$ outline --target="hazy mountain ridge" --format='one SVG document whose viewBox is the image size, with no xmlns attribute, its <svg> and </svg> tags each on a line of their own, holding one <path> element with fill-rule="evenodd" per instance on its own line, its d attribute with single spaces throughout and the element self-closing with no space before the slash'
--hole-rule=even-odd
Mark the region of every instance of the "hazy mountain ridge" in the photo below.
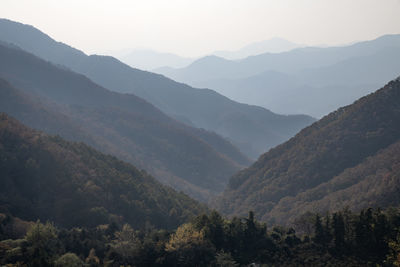
<svg viewBox="0 0 400 267">
<path fill-rule="evenodd" d="M 6 212 L 27 220 L 51 220 L 64 227 L 97 225 L 100 223 L 127 222 L 138 227 L 144 227 L 147 223 L 159 227 L 173 228 L 190 217 L 204 211 L 203 207 L 185 195 L 160 184 L 153 178 L 130 165 L 122 162 L 113 157 L 104 155 L 81 143 L 75 143 L 67 142 L 58 137 L 53 137 L 30 129 L 3 113 L 0 116 L 0 167 L 2 175 L 0 181 L 1 212 Z"/>
<path fill-rule="evenodd" d="M 397 75 L 400 71 L 400 64 L 398 60 L 400 48 L 400 35 L 386 35 L 374 40 L 356 43 L 349 46 L 321 48 L 314 47 L 298 48 L 291 51 L 277 54 L 268 53 L 249 57 L 239 61 L 217 60 L 210 58 L 203 58 L 196 61 L 187 67 L 179 69 L 163 69 L 158 72 L 178 81 L 185 82 L 193 86 L 211 88 L 237 101 L 252 104 L 259 105 L 283 114 L 302 113 L 320 117 L 341 106 L 350 104 L 357 99 L 373 91 L 376 87 Z"/>
<path fill-rule="evenodd" d="M 183 57 L 172 53 L 160 52 L 149 49 L 137 49 L 126 52 L 128 51 L 117 53 L 110 53 L 123 62 L 134 68 L 152 71 L 162 70 L 164 68 L 182 68 L 192 63 L 196 58 Z M 216 51 L 210 54 L 230 60 L 236 60 L 259 54 L 267 53 L 278 53 L 291 50 L 300 47 L 301 45 L 296 44 L 281 38 L 273 38 L 271 39 L 252 43 L 247 45 L 236 51 Z"/>
<path fill-rule="evenodd" d="M 287 40 L 280 38 L 277 37 L 270 39 L 252 43 L 245 46 L 238 50 L 234 51 L 217 51 L 211 54 L 231 60 L 239 60 L 250 56 L 254 56 L 259 54 L 270 53 L 279 53 L 289 51 L 302 46 L 302 45 L 291 42 Z"/>
<path fill-rule="evenodd" d="M 248 163 L 247 158 L 243 155 L 228 142 L 217 135 L 183 125 L 168 117 L 145 101 L 133 95 L 111 92 L 95 84 L 82 75 L 55 66 L 21 50 L 0 45 L 0 52 L 2 60 L 0 64 L 0 76 L 4 77 L 20 89 L 31 93 L 35 93 L 43 97 L 42 102 L 46 103 L 50 99 L 54 104 L 45 104 L 49 110 L 54 110 L 61 115 L 66 117 L 81 129 L 74 134 L 70 131 L 66 132 L 64 127 L 50 125 L 56 121 L 43 122 L 41 113 L 29 114 L 42 122 L 31 126 L 38 127 L 42 130 L 49 128 L 60 128 L 57 132 L 60 136 L 72 137 L 77 141 L 87 141 L 89 135 L 93 145 L 104 152 L 110 153 L 147 170 L 165 183 L 172 184 L 198 198 L 205 200 L 208 193 L 222 190 L 229 177 L 244 164 Z M 18 115 L 21 109 L 25 108 L 23 104 L 18 106 L 11 106 L 12 115 Z M 176 179 L 185 183 L 177 183 Z"/>
<path fill-rule="evenodd" d="M 64 45 L 56 42 L 33 27 L 5 20 L 0 20 L 0 39 L 17 45 L 25 50 L 54 63 L 64 65 L 73 70 L 82 73 L 97 83 L 111 90 L 126 93 L 132 93 L 148 101 L 166 113 L 185 122 L 191 122 L 194 126 L 215 132 L 227 138 L 243 152 L 248 156 L 254 158 L 263 152 L 293 136 L 300 129 L 314 121 L 310 116 L 282 116 L 260 108 L 237 103 L 210 90 L 195 89 L 183 84 L 177 83 L 160 75 L 131 68 L 111 57 L 101 56 L 88 56 Z M 257 113 L 264 113 L 261 120 L 254 119 L 260 117 Z M 276 120 L 280 122 L 280 128 L 275 125 Z M 59 48 L 61 53 L 56 53 Z"/>
<path fill-rule="evenodd" d="M 125 54 L 126 55 L 116 56 L 118 59 L 132 67 L 144 70 L 151 70 L 167 66 L 169 67 L 178 68 L 184 67 L 188 65 L 196 59 L 183 57 L 170 53 L 164 53 L 151 50 L 137 49 Z"/>
<path fill-rule="evenodd" d="M 218 203 L 218 207 L 227 214 L 242 214 L 249 209 L 254 209 L 261 219 L 282 223 L 286 223 L 291 219 L 309 210 L 323 212 L 333 209 L 343 208 L 347 204 L 352 208 L 356 209 L 380 205 L 398 205 L 399 171 L 398 143 L 400 139 L 400 81 L 391 81 L 386 86 L 374 93 L 362 98 L 351 105 L 337 110 L 303 130 L 290 140 L 262 155 L 256 163 L 232 177 L 226 190 Z M 375 180 L 384 178 L 384 181 Z M 356 199 L 363 200 L 357 203 Z M 372 187 L 377 184 L 377 188 Z"/>
</svg>

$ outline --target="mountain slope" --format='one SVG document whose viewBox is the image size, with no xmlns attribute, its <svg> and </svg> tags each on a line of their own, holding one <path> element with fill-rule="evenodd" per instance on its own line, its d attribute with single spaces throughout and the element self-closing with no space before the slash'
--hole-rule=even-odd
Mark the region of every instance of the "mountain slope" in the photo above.
<svg viewBox="0 0 400 267">
<path fill-rule="evenodd" d="M 384 207 L 397 206 L 400 202 L 400 141 L 398 141 L 388 147 L 377 152 L 377 154 L 367 158 L 362 162 L 354 167 L 346 169 L 344 171 L 327 182 L 321 184 L 314 188 L 305 191 L 293 197 L 287 197 L 282 199 L 270 212 L 270 217 L 277 218 L 282 222 L 293 221 L 298 215 L 300 210 L 303 213 L 308 211 L 322 214 L 328 211 L 337 211 L 349 206 L 354 210 L 359 210 L 371 207 Z"/>
<path fill-rule="evenodd" d="M 131 68 L 112 57 L 100 56 L 87 56 L 83 53 L 64 44 L 58 43 L 40 31 L 30 26 L 2 19 L 0 23 L 0 40 L 15 44 L 25 50 L 56 64 L 60 64 L 85 75 L 100 85 L 117 92 L 132 93 L 148 101 L 167 114 L 187 124 L 215 132 L 226 137 L 250 157 L 255 158 L 270 148 L 286 140 L 304 127 L 315 120 L 308 116 L 284 116 L 273 113 L 266 109 L 237 103 L 211 90 L 194 89 L 186 85 L 175 82 L 160 75 Z"/>
<path fill-rule="evenodd" d="M 249 161 L 228 142 L 219 136 L 197 129 L 186 126 L 168 117 L 150 104 L 134 95 L 114 93 L 95 84 L 85 77 L 65 69 L 59 68 L 19 49 L 4 46 L 0 44 L 0 76 L 8 80 L 16 87 L 30 94 L 37 94 L 50 110 L 55 110 L 70 119 L 80 130 L 73 134 L 71 140 L 80 141 L 87 141 L 86 134 L 82 136 L 81 131 L 88 134 L 93 141 L 88 143 L 104 152 L 112 154 L 137 166 L 146 170 L 162 181 L 203 200 L 207 199 L 209 194 L 223 190 L 229 176 Z M 51 120 L 46 124 L 29 125 L 42 130 L 53 127 L 61 127 L 49 125 L 55 120 Z M 71 137 L 71 131 L 64 131 L 67 127 L 56 132 L 62 136 Z M 36 116 L 37 121 L 41 115 L 39 112 Z"/>
<path fill-rule="evenodd" d="M 330 207 L 339 208 L 346 204 L 356 208 L 367 205 L 373 206 L 382 203 L 398 204 L 398 197 L 394 197 L 398 192 L 395 186 L 387 192 L 380 187 L 374 189 L 379 197 L 372 198 L 368 188 L 375 184 L 384 186 L 385 182 L 377 180 L 383 177 L 392 183 L 399 184 L 399 164 L 398 143 L 400 139 L 400 80 L 395 80 L 376 92 L 360 99 L 353 104 L 340 109 L 332 113 L 310 126 L 304 129 L 293 138 L 261 156 L 256 163 L 232 177 L 228 187 L 219 203 L 219 208 L 229 214 L 242 214 L 248 209 L 254 209 L 258 216 L 269 221 L 285 222 L 288 217 L 296 216 L 309 209 L 324 211 Z M 347 197 L 347 201 L 334 203 L 335 199 L 342 201 L 341 195 Z M 355 199 L 368 201 L 356 204 Z M 354 191 L 350 186 L 355 186 Z M 324 197 L 328 198 L 322 201 Z"/>
<path fill-rule="evenodd" d="M 204 207 L 185 195 L 160 184 L 153 178 L 130 165 L 122 162 L 111 156 L 104 155 L 81 143 L 73 143 L 67 142 L 58 137 L 49 136 L 26 127 L 2 112 L 0 118 L 0 196 L 0 211 L 8 213 L 26 220 L 50 220 L 65 227 L 80 226 L 93 226 L 114 221 L 122 223 L 127 222 L 136 227 L 143 227 L 147 224 L 170 228 L 175 227 L 185 221 L 190 217 L 204 211 Z"/>
</svg>

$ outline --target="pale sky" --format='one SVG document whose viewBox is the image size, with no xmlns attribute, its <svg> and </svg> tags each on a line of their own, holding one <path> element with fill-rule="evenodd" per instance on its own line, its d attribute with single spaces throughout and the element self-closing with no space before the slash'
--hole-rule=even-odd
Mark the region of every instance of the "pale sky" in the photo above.
<svg viewBox="0 0 400 267">
<path fill-rule="evenodd" d="M 356 41 L 373 39 L 381 35 L 400 33 L 400 0 L 139 0 L 0 0 L 0 17 L 32 25 L 46 33 L 58 41 L 64 42 L 89 54 L 131 48 L 148 48 L 163 52 L 170 52 L 184 56 L 200 56 L 218 50 L 236 50 L 250 43 L 277 37 L 284 38 L 293 42 L 310 45 L 333 45 L 349 43 Z"/>
</svg>

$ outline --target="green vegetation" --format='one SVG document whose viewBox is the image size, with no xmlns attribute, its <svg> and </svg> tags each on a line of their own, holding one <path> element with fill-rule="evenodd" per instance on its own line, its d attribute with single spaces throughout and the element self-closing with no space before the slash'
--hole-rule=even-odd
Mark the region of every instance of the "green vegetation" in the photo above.
<svg viewBox="0 0 400 267">
<path fill-rule="evenodd" d="M 90 228 L 81 227 L 72 229 L 56 228 L 52 224 L 36 222 L 22 239 L 10 240 L 1 235 L 0 250 L 0 264 L 20 264 L 29 263 L 29 266 L 83 266 L 243 266 L 254 263 L 266 266 L 400 266 L 400 209 L 391 208 L 386 211 L 367 209 L 356 214 L 346 209 L 322 217 L 317 214 L 309 214 L 310 233 L 298 232 L 305 225 L 295 225 L 291 228 L 275 227 L 268 229 L 266 225 L 255 220 L 252 212 L 245 218 L 224 219 L 221 215 L 214 211 L 207 215 L 201 215 L 182 225 L 172 232 L 161 230 L 136 230 L 127 224 L 119 225 L 114 223 Z"/>
<path fill-rule="evenodd" d="M 4 113 L 0 113 L 0 265 L 13 266 L 311 266 L 400 266 L 400 163 L 400 80 L 392 81 L 380 90 L 330 114 L 299 133 L 292 139 L 262 155 L 256 163 L 232 177 L 225 192 L 215 203 L 221 212 L 232 216 L 227 219 L 182 193 L 163 185 L 145 171 L 120 160 L 125 160 L 147 170 L 163 182 L 190 194 L 198 199 L 207 200 L 224 189 L 230 176 L 249 160 L 227 141 L 216 134 L 182 124 L 135 95 L 112 92 L 94 83 L 86 77 L 41 59 L 14 46 L 0 42 L 0 112 L 6 112 L 32 127 L 46 131 L 54 136 L 30 129 Z M 238 105 L 209 90 L 196 90 L 195 96 L 185 85 L 178 86 L 175 82 L 131 69 L 108 57 L 87 57 L 75 50 L 77 58 L 69 58 L 75 66 L 82 59 L 80 68 L 114 90 L 142 91 L 176 117 L 194 124 L 217 130 L 248 149 L 255 144 L 261 144 L 267 139 L 274 144 L 283 138 L 282 132 L 288 133 L 312 119 L 306 117 L 282 116 L 254 107 Z M 135 73 L 148 80 L 135 81 Z M 195 97 L 199 102 L 184 101 Z M 271 132 L 269 123 L 277 128 Z"/>
<path fill-rule="evenodd" d="M 238 173 L 231 179 L 228 187 L 216 206 L 226 214 L 243 216 L 249 209 L 253 209 L 262 220 L 272 223 L 288 224 L 301 214 L 311 210 L 322 213 L 339 210 L 347 206 L 355 210 L 371 207 L 385 207 L 399 204 L 400 172 L 399 158 L 400 148 L 400 81 L 392 81 L 383 88 L 374 93 L 360 99 L 353 104 L 336 111 L 298 133 L 294 138 L 262 155 L 252 166 Z"/>
<path fill-rule="evenodd" d="M 178 193 L 172 189 L 162 185 L 153 178 L 144 172 L 111 156 L 104 155 L 82 143 L 73 143 L 65 141 L 59 137 L 48 136 L 40 132 L 33 131 L 4 114 L 0 114 L 0 212 L 13 215 L 24 220 L 34 220 L 39 219 L 43 221 L 51 220 L 58 225 L 66 227 L 81 226 L 93 227 L 102 224 L 127 222 L 136 228 L 160 227 L 170 229 L 186 221 L 191 217 L 205 211 L 206 208 L 182 193 Z"/>
</svg>

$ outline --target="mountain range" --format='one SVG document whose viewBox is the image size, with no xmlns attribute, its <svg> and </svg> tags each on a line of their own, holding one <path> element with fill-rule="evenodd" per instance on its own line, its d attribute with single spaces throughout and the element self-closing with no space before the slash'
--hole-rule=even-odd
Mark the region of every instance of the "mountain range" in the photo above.
<svg viewBox="0 0 400 267">
<path fill-rule="evenodd" d="M 0 211 L 27 220 L 34 218 L 49 219 L 67 227 L 124 221 L 140 227 L 150 224 L 166 228 L 174 227 L 207 209 L 184 194 L 162 185 L 159 181 L 204 202 L 221 193 L 211 204 L 227 215 L 245 216 L 249 210 L 254 210 L 258 218 L 271 224 L 289 224 L 308 212 L 333 212 L 348 207 L 355 210 L 371 207 L 398 205 L 400 186 L 400 79 L 395 79 L 379 90 L 333 112 L 316 122 L 311 117 L 303 115 L 280 115 L 260 107 L 237 103 L 209 89 L 196 89 L 153 73 L 132 68 L 111 57 L 95 55 L 91 56 L 52 39 L 33 27 L 0 19 L 0 111 L 8 114 L 0 114 L 0 168 L 2 173 Z M 300 79 L 316 86 L 312 90 L 305 86 L 306 95 L 292 100 L 301 102 L 309 96 L 309 107 L 334 108 L 344 97 L 348 100 L 369 90 L 365 89 L 392 73 L 396 77 L 399 36 L 393 35 L 345 47 L 327 48 L 299 48 L 289 52 L 261 55 L 234 62 L 213 56 L 201 59 L 188 67 L 193 78 L 201 71 L 199 78 L 236 75 L 237 79 L 258 79 L 259 85 L 284 82 L 281 89 L 297 85 Z M 252 75 L 246 66 L 269 66 L 276 68 Z M 77 201 L 81 202 L 76 218 L 65 217 L 59 210 L 71 211 L 77 207 Z M 315 96 L 322 93 L 328 101 L 319 103 Z M 251 162 L 261 151 L 265 152 L 248 169 Z M 330 94 L 320 89 L 332 88 Z M 217 71 L 223 67 L 223 75 Z"/>
<path fill-rule="evenodd" d="M 166 67 L 179 68 L 185 67 L 197 59 L 197 58 L 182 57 L 175 54 L 159 52 L 149 49 L 136 49 L 129 52 L 110 53 L 123 62 L 134 68 L 151 71 L 154 70 L 156 73 L 158 69 Z M 265 53 L 277 53 L 291 50 L 300 47 L 301 45 L 296 44 L 281 38 L 273 38 L 268 40 L 252 43 L 236 51 L 216 51 L 210 54 L 227 59 L 234 60 Z"/>
<path fill-rule="evenodd" d="M 239 103 L 231 100 L 211 90 L 196 89 L 169 79 L 164 76 L 132 68 L 111 57 L 94 55 L 88 56 L 82 52 L 69 46 L 55 41 L 45 34 L 31 26 L 10 21 L 5 19 L 0 19 L 0 40 L 13 44 L 37 56 L 56 64 L 61 65 L 86 76 L 94 82 L 105 88 L 116 92 L 133 94 L 146 100 L 168 115 L 188 125 L 214 132 L 226 138 L 242 151 L 248 157 L 255 159 L 262 153 L 288 139 L 304 127 L 315 121 L 312 117 L 303 115 L 282 115 L 276 114 L 264 108 Z"/>
<path fill-rule="evenodd" d="M 215 194 L 221 191 L 233 173 L 249 163 L 249 160 L 227 141 L 216 134 L 188 126 L 168 117 L 149 103 L 131 94 L 122 94 L 110 91 L 94 83 L 83 75 L 72 72 L 64 67 L 56 66 L 16 47 L 0 44 L 0 75 L 3 79 L 0 83 L 0 111 L 10 114 L 29 126 L 53 134 L 57 134 L 69 140 L 85 142 L 101 151 L 115 156 L 149 172 L 164 183 L 184 191 L 194 197 L 206 201 L 210 194 Z"/>
<path fill-rule="evenodd" d="M 317 212 L 321 214 L 332 212 L 348 207 L 352 210 L 360 210 L 367 207 L 382 207 L 397 206 L 400 202 L 400 79 L 390 82 L 381 89 L 331 113 L 298 133 L 295 137 L 264 154 L 250 167 L 241 171 L 232 177 L 227 188 L 217 203 L 217 207 L 228 215 L 244 215 L 250 208 L 262 219 L 271 223 L 289 224 L 305 212 Z"/>
<path fill-rule="evenodd" d="M 321 117 L 342 106 L 350 104 L 357 99 L 371 92 L 382 84 L 396 76 L 400 71 L 400 63 L 398 59 L 400 55 L 400 35 L 387 35 L 370 41 L 365 41 L 346 46 L 321 48 L 313 47 L 296 48 L 290 51 L 279 53 L 266 53 L 234 61 L 214 56 L 205 57 L 197 60 L 188 66 L 180 69 L 167 68 L 159 69 L 158 72 L 178 81 L 184 82 L 197 87 L 205 87 L 213 89 L 234 100 L 245 103 L 258 105 L 283 114 L 307 114 L 317 117 Z"/>
</svg>

